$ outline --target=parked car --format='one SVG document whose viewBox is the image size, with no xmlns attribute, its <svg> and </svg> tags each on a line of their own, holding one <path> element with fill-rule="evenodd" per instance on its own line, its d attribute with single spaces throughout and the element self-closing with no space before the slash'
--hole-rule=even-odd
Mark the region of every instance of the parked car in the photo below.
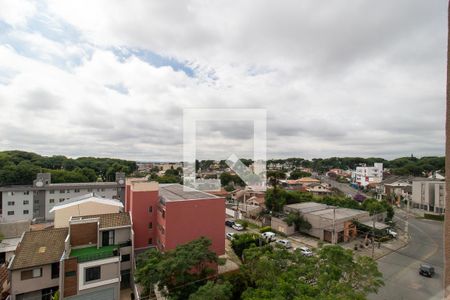
<svg viewBox="0 0 450 300">
<path fill-rule="evenodd" d="M 387 231 L 386 231 L 388 235 L 393 236 L 391 237 L 396 238 L 398 234 L 396 233 L 398 232 L 396 232 L 391 229 L 387 229 Z"/>
<path fill-rule="evenodd" d="M 244 228 L 241 224 L 237 223 L 234 223 L 232 226 L 232 228 L 238 231 L 240 231 L 244 230 Z"/>
<path fill-rule="evenodd" d="M 292 248 L 291 242 L 288 240 L 283 239 L 281 240 L 277 240 L 276 243 L 286 248 L 287 249 Z"/>
<path fill-rule="evenodd" d="M 313 256 L 313 252 L 307 247 L 300 247 L 297 249 L 299 249 L 302 255 L 307 256 Z"/>
<path fill-rule="evenodd" d="M 226 220 L 225 223 L 226 226 L 231 227 L 236 223 L 232 220 Z"/>
<path fill-rule="evenodd" d="M 269 231 L 267 232 L 262 233 L 262 237 L 268 241 L 270 242 L 270 241 L 274 240 L 276 235 L 275 234 L 275 233 Z"/>
<path fill-rule="evenodd" d="M 426 277 L 430 277 L 430 278 L 435 274 L 434 267 L 430 266 L 432 265 L 425 264 L 421 264 L 419 270 L 419 274 Z"/>
<path fill-rule="evenodd" d="M 231 241 L 234 237 L 235 233 L 231 232 L 227 232 L 229 233 L 226 233 L 226 238 Z"/>
</svg>

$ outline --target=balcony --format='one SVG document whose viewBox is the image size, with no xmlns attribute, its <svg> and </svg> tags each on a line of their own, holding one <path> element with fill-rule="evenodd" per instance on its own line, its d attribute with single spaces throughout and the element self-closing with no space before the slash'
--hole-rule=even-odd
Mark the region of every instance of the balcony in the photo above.
<svg viewBox="0 0 450 300">
<path fill-rule="evenodd" d="M 117 245 L 113 245 L 111 246 L 107 246 L 99 248 L 96 246 L 89 247 L 77 249 L 72 249 L 70 255 L 70 257 L 76 257 L 79 264 L 80 263 L 90 261 L 103 259 L 116 256 L 119 256 L 118 246 Z"/>
<path fill-rule="evenodd" d="M 131 240 L 124 242 L 120 244 L 119 245 L 120 248 L 127 247 L 131 246 L 132 245 Z"/>
</svg>

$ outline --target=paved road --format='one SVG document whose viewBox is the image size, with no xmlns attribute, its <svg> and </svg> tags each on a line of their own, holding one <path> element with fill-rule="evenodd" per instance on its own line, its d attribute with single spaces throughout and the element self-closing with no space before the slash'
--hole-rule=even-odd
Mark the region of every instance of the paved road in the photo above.
<svg viewBox="0 0 450 300">
<path fill-rule="evenodd" d="M 385 285 L 376 295 L 370 295 L 368 299 L 397 300 L 407 299 L 409 300 L 442 299 L 443 253 L 443 242 L 442 238 L 443 230 L 443 223 L 436 221 L 417 219 L 409 217 L 409 232 L 411 239 L 407 246 L 378 260 L 379 269 L 383 274 Z M 422 277 L 418 273 L 419 265 L 425 262 L 434 266 L 436 271 L 435 277 L 431 278 Z M 396 219 L 397 223 L 400 228 L 404 228 L 404 220 L 406 216 L 404 212 L 397 210 L 396 215 Z"/>
<path fill-rule="evenodd" d="M 322 175 L 318 177 L 320 178 L 319 179 L 326 183 L 330 184 L 333 187 L 338 189 L 344 193 L 344 194 L 349 195 L 349 193 L 352 197 L 359 193 L 360 194 L 365 195 L 365 194 L 351 187 L 350 186 L 349 184 L 337 182 L 338 181 L 333 180 L 326 176 Z"/>
</svg>

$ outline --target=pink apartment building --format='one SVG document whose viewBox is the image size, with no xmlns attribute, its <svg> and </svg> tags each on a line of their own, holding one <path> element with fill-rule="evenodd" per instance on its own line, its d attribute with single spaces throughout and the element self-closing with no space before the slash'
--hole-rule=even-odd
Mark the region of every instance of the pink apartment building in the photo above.
<svg viewBox="0 0 450 300">
<path fill-rule="evenodd" d="M 129 179 L 127 183 L 126 190 L 125 209 L 130 212 L 133 225 L 135 250 L 156 247 L 161 251 L 173 249 L 179 245 L 187 243 L 203 236 L 209 238 L 212 242 L 211 249 L 218 255 L 223 255 L 225 251 L 225 229 L 224 225 L 225 219 L 225 199 L 194 189 L 186 188 L 179 184 L 161 184 L 139 180 Z"/>
</svg>

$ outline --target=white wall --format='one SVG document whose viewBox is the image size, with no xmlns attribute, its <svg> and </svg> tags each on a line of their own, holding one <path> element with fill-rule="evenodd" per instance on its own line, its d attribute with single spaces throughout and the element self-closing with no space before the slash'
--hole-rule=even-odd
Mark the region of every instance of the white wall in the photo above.
<svg viewBox="0 0 450 300">
<path fill-rule="evenodd" d="M 9 222 L 21 220 L 31 220 L 33 217 L 33 192 L 29 190 L 27 195 L 26 192 L 21 191 L 19 192 L 2 192 L 2 216 L 1 222 Z M 15 202 L 13 206 L 7 205 L 11 201 Z M 14 212 L 14 215 L 8 215 L 8 211 Z M 28 210 L 28 214 L 24 214 L 24 210 Z M 28 204 L 24 204 L 24 201 L 28 201 Z"/>
</svg>

